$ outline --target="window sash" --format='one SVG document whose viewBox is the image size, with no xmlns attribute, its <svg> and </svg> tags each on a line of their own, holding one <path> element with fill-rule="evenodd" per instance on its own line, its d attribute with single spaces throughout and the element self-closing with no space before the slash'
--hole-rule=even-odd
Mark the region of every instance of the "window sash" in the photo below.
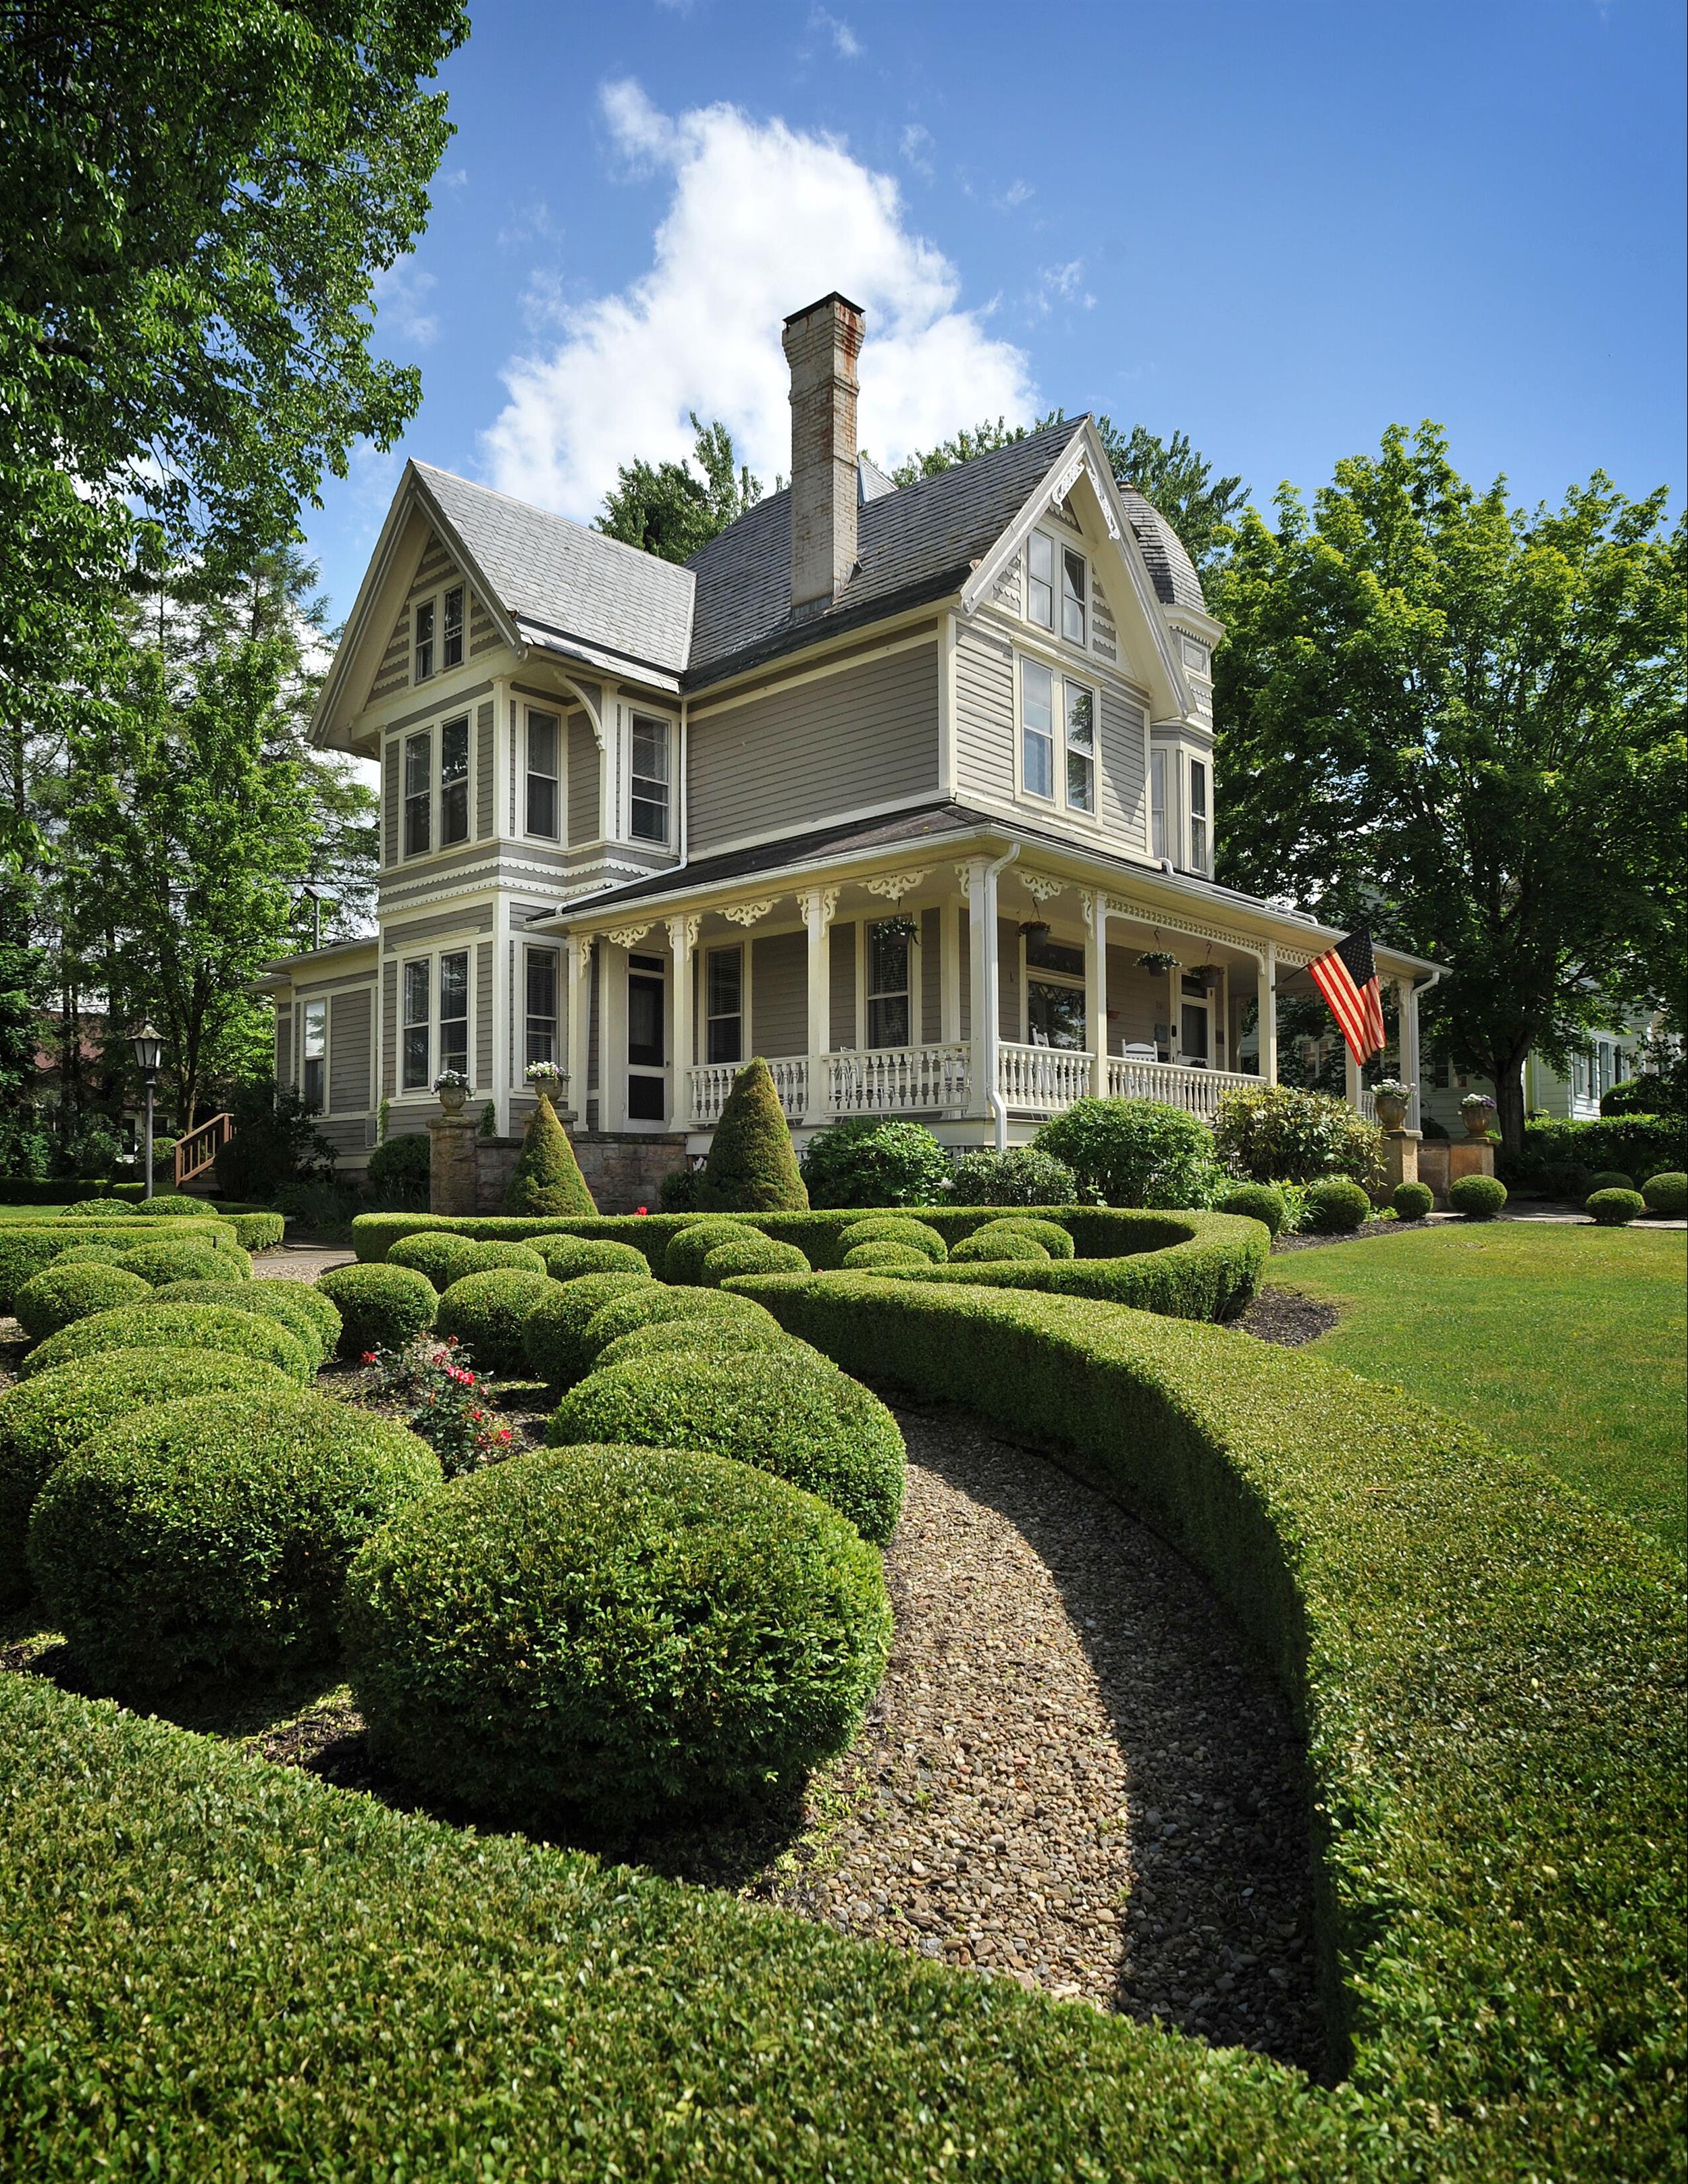
<svg viewBox="0 0 1688 2184">
<path fill-rule="evenodd" d="M 868 1048 L 904 1048 L 911 1044 L 913 941 L 910 933 L 889 921 L 873 921 L 868 925 L 866 977 Z"/>
<path fill-rule="evenodd" d="M 468 782 L 469 770 L 469 720 L 466 716 L 445 723 L 441 731 L 440 786 L 440 839 L 442 847 L 468 840 L 469 833 Z"/>
<path fill-rule="evenodd" d="M 1046 534 L 1034 531 L 1028 537 L 1028 552 L 1027 619 L 1052 632 L 1055 627 L 1055 544 Z"/>
<path fill-rule="evenodd" d="M 526 952 L 525 983 L 525 1065 L 557 1061 L 558 987 L 558 950 L 529 947 Z"/>
<path fill-rule="evenodd" d="M 434 671 L 433 660 L 436 612 L 434 602 L 431 599 L 418 604 L 414 611 L 413 649 L 413 680 L 417 682 L 431 677 Z"/>
<path fill-rule="evenodd" d="M 438 1035 L 441 1072 L 453 1070 L 469 1074 L 469 955 L 465 950 L 447 952 L 438 958 Z"/>
<path fill-rule="evenodd" d="M 408 857 L 428 853 L 432 841 L 432 805 L 431 785 L 432 738 L 426 731 L 407 738 L 404 744 L 404 854 Z"/>
<path fill-rule="evenodd" d="M 426 1089 L 430 1081 L 430 964 L 426 958 L 406 962 L 403 973 L 401 1049 L 402 1052 L 401 1090 Z"/>
<path fill-rule="evenodd" d="M 461 586 L 448 588 L 443 594 L 442 623 L 442 660 L 444 667 L 460 666 L 463 658 L 464 639 L 464 589 Z"/>
<path fill-rule="evenodd" d="M 1067 802 L 1071 808 L 1092 815 L 1095 808 L 1095 694 L 1087 686 L 1068 682 L 1065 686 Z"/>
<path fill-rule="evenodd" d="M 743 1033 L 743 950 L 737 946 L 705 951 L 705 1059 L 710 1064 L 738 1063 L 742 1058 Z"/>
<path fill-rule="evenodd" d="M 526 738 L 526 832 L 553 839 L 558 838 L 560 815 L 560 722 L 556 715 L 530 710 L 527 715 Z"/>
<path fill-rule="evenodd" d="M 1157 860 L 1168 857 L 1166 801 L 1167 777 L 1167 755 L 1163 750 L 1156 750 L 1150 757 L 1151 853 Z"/>
<path fill-rule="evenodd" d="M 1208 862 L 1208 832 L 1206 769 L 1202 761 L 1192 760 L 1189 765 L 1190 812 L 1190 861 L 1193 869 L 1205 873 Z"/>
<path fill-rule="evenodd" d="M 669 725 L 666 722 L 637 715 L 633 716 L 630 766 L 630 830 L 633 838 L 666 844 L 669 838 L 670 811 Z"/>
<path fill-rule="evenodd" d="M 303 1090 L 306 1100 L 320 1111 L 325 1105 L 325 1084 L 327 1045 L 327 1003 L 324 1000 L 304 1004 L 302 1045 L 304 1064 Z"/>
<path fill-rule="evenodd" d="M 1088 602 L 1088 572 L 1084 557 L 1072 549 L 1062 549 L 1062 636 L 1067 641 L 1083 646 L 1087 643 Z"/>
<path fill-rule="evenodd" d="M 1054 800 L 1054 677 L 1051 670 L 1039 662 L 1027 659 L 1022 660 L 1021 683 L 1022 751 L 1022 785 L 1027 794 L 1045 800 Z"/>
</svg>

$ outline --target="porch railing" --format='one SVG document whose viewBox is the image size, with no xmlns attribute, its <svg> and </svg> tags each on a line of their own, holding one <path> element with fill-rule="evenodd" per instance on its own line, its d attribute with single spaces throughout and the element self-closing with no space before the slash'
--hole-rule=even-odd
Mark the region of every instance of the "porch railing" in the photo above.
<svg viewBox="0 0 1688 2184">
<path fill-rule="evenodd" d="M 970 1050 L 964 1045 L 839 1051 L 822 1056 L 827 1111 L 835 1115 L 875 1113 L 935 1113 L 948 1110 L 966 1111 L 971 1098 Z"/>
<path fill-rule="evenodd" d="M 233 1135 L 233 1117 L 225 1111 L 181 1136 L 175 1149 L 175 1184 L 179 1188 L 205 1175 L 212 1169 L 217 1151 Z"/>
<path fill-rule="evenodd" d="M 1091 1091 L 1093 1059 L 1088 1053 L 1075 1050 L 1003 1042 L 999 1048 L 999 1091 L 1009 1109 L 1050 1113 L 1064 1109 Z"/>
<path fill-rule="evenodd" d="M 1258 1088 L 1262 1080 L 1256 1076 L 1128 1057 L 1110 1057 L 1107 1068 L 1108 1091 L 1111 1097 L 1151 1099 L 1191 1111 L 1211 1123 L 1217 1117 L 1220 1097 L 1225 1090 L 1239 1087 Z"/>
<path fill-rule="evenodd" d="M 742 1064 L 733 1063 L 694 1067 L 688 1072 L 690 1085 L 690 1113 L 694 1127 L 712 1127 L 718 1118 Z M 770 1060 L 769 1067 L 782 1106 L 788 1122 L 800 1122 L 806 1110 L 808 1067 L 805 1057 L 784 1057 Z"/>
</svg>

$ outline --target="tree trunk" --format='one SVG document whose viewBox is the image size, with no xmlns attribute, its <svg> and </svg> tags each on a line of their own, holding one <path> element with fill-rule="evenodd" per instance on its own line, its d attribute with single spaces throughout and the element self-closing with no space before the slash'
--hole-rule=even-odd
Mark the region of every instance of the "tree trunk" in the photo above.
<svg viewBox="0 0 1688 2184">
<path fill-rule="evenodd" d="M 1514 1160 L 1523 1156 L 1524 1142 L 1524 1056 L 1510 1059 L 1495 1072 L 1496 1118 L 1505 1153 Z"/>
</svg>

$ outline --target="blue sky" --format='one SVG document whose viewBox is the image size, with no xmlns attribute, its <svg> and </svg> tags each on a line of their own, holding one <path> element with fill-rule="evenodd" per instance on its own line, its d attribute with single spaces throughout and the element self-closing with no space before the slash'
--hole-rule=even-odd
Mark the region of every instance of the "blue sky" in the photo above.
<svg viewBox="0 0 1688 2184">
<path fill-rule="evenodd" d="M 443 76 L 456 128 L 418 251 L 382 282 L 378 346 L 421 367 L 426 398 L 398 455 L 362 451 L 305 523 L 337 619 L 348 609 L 405 453 L 589 519 L 621 460 L 686 453 L 688 407 L 725 418 L 763 476 L 788 466 L 780 316 L 835 287 L 867 306 L 861 434 L 883 460 L 985 415 L 1089 408 L 1165 432 L 1178 427 L 1263 499 L 1285 477 L 1310 490 L 1393 421 L 1440 420 L 1468 476 L 1507 472 L 1522 499 L 1552 498 L 1600 465 L 1630 493 L 1684 482 L 1684 8 L 1672 0 L 1164 0 L 1063 11 L 1035 5 L 727 4 L 721 0 L 622 0 L 613 8 L 480 0 L 472 36 Z"/>
</svg>

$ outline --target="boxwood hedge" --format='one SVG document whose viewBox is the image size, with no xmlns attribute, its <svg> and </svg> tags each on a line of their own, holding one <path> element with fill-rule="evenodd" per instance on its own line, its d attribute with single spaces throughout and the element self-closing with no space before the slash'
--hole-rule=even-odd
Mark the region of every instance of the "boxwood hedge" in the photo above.
<svg viewBox="0 0 1688 2184">
<path fill-rule="evenodd" d="M 0 1224 L 0 1312 L 10 1312 L 18 1289 L 68 1249 L 92 1243 L 114 1245 L 121 1252 L 148 1240 L 147 1231 L 137 1232 L 134 1220 L 62 1220 L 44 1214 L 41 1218 Z M 169 1240 L 203 1242 L 216 1247 L 220 1224 L 203 1217 L 190 1224 L 185 1220 L 171 1226 Z"/>
<path fill-rule="evenodd" d="M 753 1231 L 717 1244 L 705 1255 L 700 1271 L 700 1279 L 705 1287 L 716 1287 L 734 1276 L 750 1273 L 805 1273 L 811 1271 L 809 1262 L 794 1245 L 781 1242 Z"/>
<path fill-rule="evenodd" d="M 338 1592 L 351 1557 L 370 1533 L 442 1486 L 438 1461 L 426 1442 L 404 1427 L 312 1392 L 293 1390 L 189 1396 L 106 1425 L 53 1468 L 38 1492 L 28 1524 L 30 1568 L 48 1613 L 70 1641 L 81 1670 L 112 1692 L 149 1693 L 195 1674 L 221 1677 L 274 1672 L 331 1652 Z"/>
<path fill-rule="evenodd" d="M 719 1357 L 794 1349 L 814 1357 L 811 1347 L 787 1334 L 770 1315 L 760 1312 L 756 1316 L 709 1317 L 666 1320 L 638 1326 L 609 1341 L 598 1350 L 592 1363 L 599 1369 L 637 1359 L 678 1353 Z"/>
<path fill-rule="evenodd" d="M 161 1236 L 125 1251 L 116 1263 L 157 1288 L 178 1280 L 242 1279 L 246 1270 L 240 1267 L 230 1251 L 210 1242 L 179 1241 Z"/>
<path fill-rule="evenodd" d="M 219 1220 L 232 1232 L 234 1240 L 249 1254 L 272 1250 L 284 1240 L 287 1217 L 278 1212 L 261 1209 L 241 1212 L 220 1212 Z"/>
<path fill-rule="evenodd" d="M 1682 1621 L 1679 1568 L 1616 1520 L 1443 1417 L 1308 1357 L 1062 1296 L 834 1277 L 759 1285 L 789 1323 L 835 1351 L 1055 1445 L 1184 1545 L 1274 1663 L 1307 1730 L 1324 1937 L 1351 2075 L 1328 2088 L 1255 2057 L 1021 1992 L 736 1901 L 518 1838 L 466 1835 L 24 1676 L 0 1676 L 0 2143 L 41 2184 L 103 2173 L 410 2175 L 483 2184 L 489 2175 L 878 2184 L 881 2179 L 1344 2180 L 1344 2184 L 1523 2184 L 1525 2179 L 1651 2180 L 1681 2172 Z"/>
<path fill-rule="evenodd" d="M 842 1266 L 844 1270 L 864 1271 L 890 1268 L 916 1268 L 931 1263 L 930 1256 L 916 1246 L 889 1239 L 872 1240 L 853 1245 L 844 1252 Z"/>
<path fill-rule="evenodd" d="M 698 1321 L 717 1323 L 726 1321 L 766 1328 L 777 1325 L 761 1306 L 744 1296 L 720 1290 L 677 1290 L 650 1283 L 604 1299 L 586 1323 L 579 1340 L 582 1359 L 593 1362 L 610 1343 L 638 1327 Z"/>
<path fill-rule="evenodd" d="M 657 1290 L 660 1285 L 638 1273 L 610 1272 L 557 1283 L 529 1314 L 523 1329 L 524 1355 L 530 1368 L 552 1388 L 560 1390 L 569 1387 L 589 1368 L 591 1354 L 584 1346 L 588 1325 L 609 1301 L 636 1291 Z"/>
<path fill-rule="evenodd" d="M 79 1318 L 124 1304 L 142 1302 L 153 1293 L 143 1277 L 112 1263 L 77 1262 L 48 1266 L 21 1287 L 14 1301 L 14 1314 L 30 1340 L 38 1342 Z"/>
<path fill-rule="evenodd" d="M 561 1236 L 541 1239 L 536 1245 L 553 1279 L 571 1280 L 593 1273 L 620 1272 L 649 1275 L 652 1270 L 647 1256 L 632 1245 L 599 1239 Z"/>
<path fill-rule="evenodd" d="M 108 1351 L 152 1348 L 184 1351 L 214 1350 L 259 1359 L 278 1367 L 298 1382 L 309 1382 L 315 1373 L 309 1352 L 278 1322 L 246 1310 L 236 1310 L 218 1305 L 160 1302 L 155 1297 L 147 1303 L 114 1308 L 70 1323 L 27 1354 L 19 1369 L 20 1379 L 50 1371 L 64 1363 Z"/>
<path fill-rule="evenodd" d="M 59 1461 L 103 1427 L 159 1403 L 198 1394 L 283 1390 L 293 1384 L 276 1366 L 225 1352 L 148 1348 L 109 1351 L 65 1364 L 0 1391 L 0 1606 L 9 1606 L 27 1596 L 29 1582 L 25 1546 L 28 1515 L 42 1484 Z"/>
<path fill-rule="evenodd" d="M 760 1797 L 788 1782 L 847 1743 L 884 1670 L 891 1622 L 879 1557 L 838 1515 L 811 1496 L 735 1462 L 646 1448 L 574 1447 L 517 1457 L 455 1482 L 432 1502 L 406 1511 L 363 1547 L 348 1575 L 342 1618 L 352 1682 L 376 1752 L 414 1787 L 503 1819 L 544 1828 L 565 1814 L 612 1826 Z"/>
<path fill-rule="evenodd" d="M 382 1348 L 398 1346 L 433 1325 L 438 1302 L 437 1293 L 426 1276 L 410 1268 L 351 1264 L 330 1268 L 319 1277 L 316 1285 L 339 1313 L 343 1324 L 337 1348 L 343 1356 L 358 1357 Z"/>
<path fill-rule="evenodd" d="M 507 1374 L 521 1370 L 525 1362 L 523 1335 L 527 1318 L 554 1286 L 548 1275 L 516 1268 L 504 1268 L 470 1273 L 453 1283 L 440 1298 L 434 1323 L 435 1331 L 442 1339 L 454 1339 L 467 1346 L 477 1368 L 486 1373 Z"/>
<path fill-rule="evenodd" d="M 159 1302 L 206 1303 L 256 1312 L 275 1320 L 287 1329 L 309 1352 L 313 1367 L 319 1369 L 332 1349 L 339 1330 L 338 1314 L 334 1314 L 334 1336 L 328 1335 L 324 1319 L 311 1306 L 333 1306 L 305 1283 L 283 1279 L 235 1282 L 185 1280 L 164 1284 L 153 1294 Z"/>
<path fill-rule="evenodd" d="M 977 1265 L 1049 1262 L 1052 1256 L 1038 1238 L 991 1223 L 958 1242 L 950 1255 L 951 1266 L 969 1268 Z"/>
<path fill-rule="evenodd" d="M 393 1244 L 383 1263 L 420 1272 L 439 1293 L 471 1270 L 472 1256 L 479 1247 L 473 1240 L 443 1230 L 404 1236 Z"/>
</svg>

